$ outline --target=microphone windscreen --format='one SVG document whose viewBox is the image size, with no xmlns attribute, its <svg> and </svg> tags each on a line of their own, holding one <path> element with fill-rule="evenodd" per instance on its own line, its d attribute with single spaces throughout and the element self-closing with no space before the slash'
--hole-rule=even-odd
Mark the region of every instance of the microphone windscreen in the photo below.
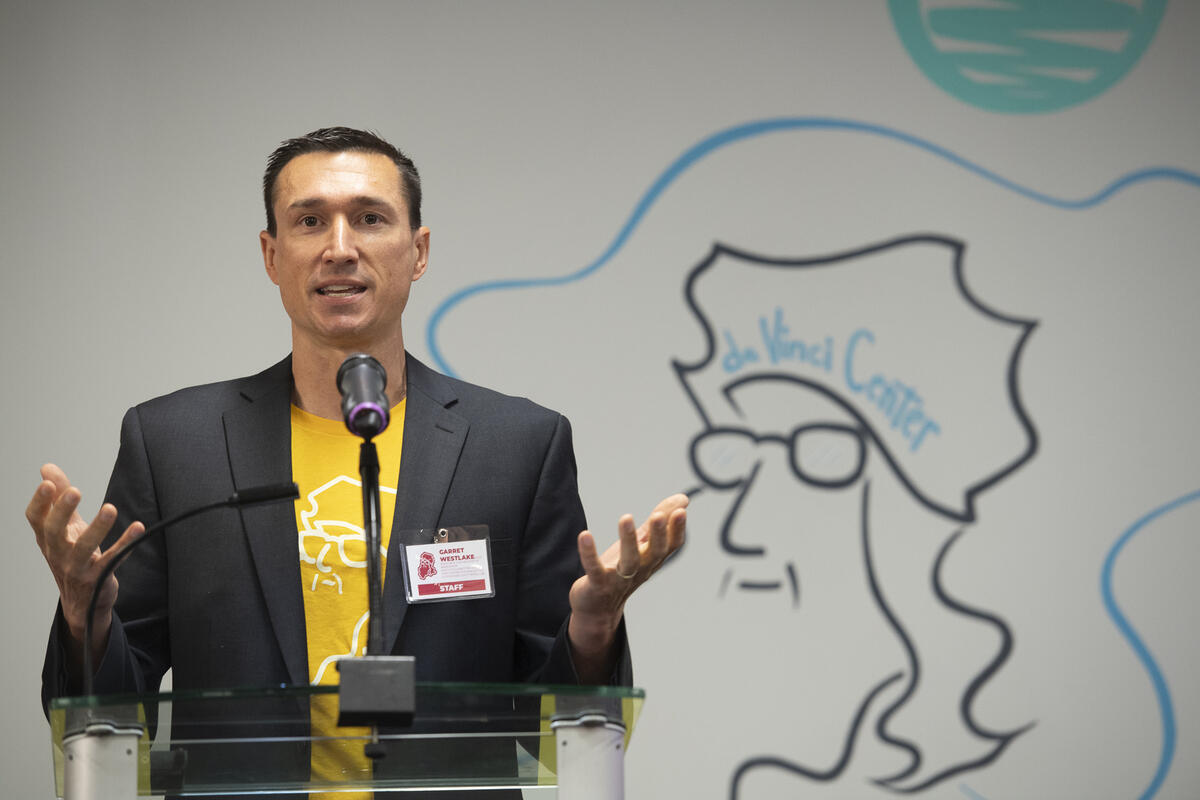
<svg viewBox="0 0 1200 800">
<path fill-rule="evenodd" d="M 299 489 L 297 483 L 290 483 L 252 487 L 235 492 L 228 501 L 233 505 L 242 506 L 256 503 L 271 502 L 287 499 L 297 499 L 299 495 Z"/>
</svg>

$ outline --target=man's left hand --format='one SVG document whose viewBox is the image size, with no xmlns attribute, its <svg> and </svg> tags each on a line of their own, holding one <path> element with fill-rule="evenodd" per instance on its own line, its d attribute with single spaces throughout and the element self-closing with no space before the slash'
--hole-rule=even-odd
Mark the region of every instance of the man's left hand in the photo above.
<svg viewBox="0 0 1200 800">
<path fill-rule="evenodd" d="M 625 515 L 618 522 L 618 540 L 602 554 L 598 553 L 593 535 L 588 531 L 580 532 L 578 539 L 578 550 L 585 574 L 573 583 L 568 599 L 572 610 L 568 631 L 577 672 L 583 683 L 606 683 L 612 668 L 612 648 L 626 601 L 635 589 L 651 577 L 671 554 L 681 547 L 685 539 L 687 495 L 675 494 L 662 500 L 642 525 L 636 529 L 632 515 Z"/>
</svg>

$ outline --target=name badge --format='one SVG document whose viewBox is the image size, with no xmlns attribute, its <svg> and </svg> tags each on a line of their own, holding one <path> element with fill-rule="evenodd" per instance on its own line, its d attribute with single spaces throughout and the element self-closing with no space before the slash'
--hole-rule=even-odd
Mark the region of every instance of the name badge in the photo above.
<svg viewBox="0 0 1200 800">
<path fill-rule="evenodd" d="M 402 537 L 401 554 L 406 595 L 408 603 L 417 603 L 490 597 L 495 595 L 492 570 L 489 533 L 486 524 L 406 532 Z"/>
</svg>

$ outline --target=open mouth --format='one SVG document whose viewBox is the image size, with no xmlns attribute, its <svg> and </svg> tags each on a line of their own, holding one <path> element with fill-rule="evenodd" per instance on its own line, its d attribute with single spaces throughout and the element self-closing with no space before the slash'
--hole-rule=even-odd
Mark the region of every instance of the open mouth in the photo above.
<svg viewBox="0 0 1200 800">
<path fill-rule="evenodd" d="M 331 285 L 317 289 L 317 293 L 323 296 L 334 297 L 350 297 L 362 293 L 366 291 L 365 287 L 349 285 Z"/>
</svg>

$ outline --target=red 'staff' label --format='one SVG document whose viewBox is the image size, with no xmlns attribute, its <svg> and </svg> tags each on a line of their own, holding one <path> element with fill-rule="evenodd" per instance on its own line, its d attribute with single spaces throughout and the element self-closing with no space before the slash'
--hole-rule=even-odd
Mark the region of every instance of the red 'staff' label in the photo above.
<svg viewBox="0 0 1200 800">
<path fill-rule="evenodd" d="M 434 595 L 446 593 L 454 593 L 485 590 L 487 583 L 483 580 L 472 580 L 470 581 L 422 584 L 417 587 L 419 596 Z"/>
</svg>

